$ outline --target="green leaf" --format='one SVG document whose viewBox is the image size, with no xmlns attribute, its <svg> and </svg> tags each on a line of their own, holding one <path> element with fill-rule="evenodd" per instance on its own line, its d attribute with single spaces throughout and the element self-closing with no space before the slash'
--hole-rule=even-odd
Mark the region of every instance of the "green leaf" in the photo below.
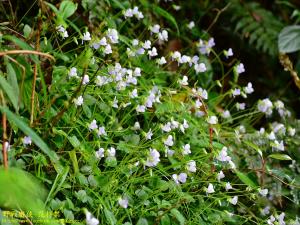
<svg viewBox="0 0 300 225">
<path fill-rule="evenodd" d="M 300 26 L 298 25 L 291 25 L 293 26 L 288 26 L 284 28 L 283 29 L 280 33 L 278 37 L 278 44 L 279 52 L 285 53 L 289 53 L 297 51 L 300 49 Z"/>
<path fill-rule="evenodd" d="M 77 137 L 73 135 L 74 136 L 69 137 L 68 135 L 67 137 L 69 141 L 72 145 L 74 148 L 78 148 L 80 146 L 80 142 L 77 138 Z"/>
<path fill-rule="evenodd" d="M 0 83 L 1 89 L 2 89 L 5 94 L 6 92 L 6 94 L 16 111 L 18 111 L 18 96 L 16 92 L 15 92 L 13 88 L 7 81 L 3 76 L 0 76 Z"/>
<path fill-rule="evenodd" d="M 24 36 L 27 38 L 30 36 L 32 30 L 30 26 L 26 24 L 23 29 Z"/>
<path fill-rule="evenodd" d="M 117 221 L 112 211 L 107 209 L 105 206 L 104 211 L 105 217 L 106 217 L 108 222 L 110 223 L 108 224 L 114 225 L 118 222 Z"/>
<path fill-rule="evenodd" d="M 237 171 L 236 172 L 236 173 L 240 180 L 245 184 L 252 188 L 255 188 L 257 185 L 253 182 L 255 181 L 253 181 L 245 174 L 241 172 Z"/>
<path fill-rule="evenodd" d="M 167 20 L 175 27 L 177 31 L 177 35 L 179 36 L 180 35 L 179 28 L 175 19 L 170 13 L 160 7 L 156 5 L 153 5 L 153 8 L 154 12 L 160 16 L 164 17 Z"/>
<path fill-rule="evenodd" d="M 177 219 L 180 224 L 180 225 L 184 225 L 185 223 L 185 219 L 183 215 L 176 209 L 175 208 L 171 210 L 171 214 Z"/>
<path fill-rule="evenodd" d="M 73 3 L 72 1 L 67 0 L 63 1 L 60 5 L 59 12 L 60 16 L 64 19 L 66 19 L 75 13 L 75 12 L 77 8 L 77 4 Z"/>
<path fill-rule="evenodd" d="M 146 219 L 142 217 L 140 218 L 139 219 L 136 225 L 148 225 L 148 223 L 147 219 Z"/>
<path fill-rule="evenodd" d="M 18 84 L 17 75 L 15 70 L 13 66 L 11 65 L 13 64 L 7 63 L 7 80 L 14 90 L 16 96 L 19 96 L 19 88 Z"/>
<path fill-rule="evenodd" d="M 291 160 L 293 159 L 289 156 L 285 154 L 272 154 L 268 156 L 270 157 L 268 158 L 271 158 L 281 160 Z"/>
<path fill-rule="evenodd" d="M 6 107 L 0 106 L 0 111 L 1 109 L 2 113 L 5 113 L 8 119 L 11 123 L 13 123 L 19 128 L 28 136 L 30 136 L 33 142 L 48 156 L 53 164 L 56 168 L 54 168 L 58 171 L 61 170 L 61 166 L 59 162 L 59 158 L 55 152 L 50 149 L 47 145 L 26 123 L 18 116 L 13 113 Z"/>
</svg>

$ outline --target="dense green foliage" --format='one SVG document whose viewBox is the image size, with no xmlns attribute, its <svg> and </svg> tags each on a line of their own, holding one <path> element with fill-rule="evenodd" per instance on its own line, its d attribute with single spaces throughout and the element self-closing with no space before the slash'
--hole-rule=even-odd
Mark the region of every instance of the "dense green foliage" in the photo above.
<svg viewBox="0 0 300 225">
<path fill-rule="evenodd" d="M 286 57 L 279 66 L 278 54 L 296 52 L 291 57 L 296 63 L 299 45 L 299 17 L 296 6 L 286 1 L 277 1 L 273 9 L 256 1 L 227 0 L 223 1 L 120 1 L 116 0 L 50 1 L 39 0 L 31 4 L 26 1 L 1 2 L 0 43 L 0 97 L 2 148 L 8 155 L 8 167 L 0 169 L 0 224 L 20 224 L 24 221 L 29 224 L 135 224 L 139 225 L 198 224 L 299 224 L 300 176 L 300 123 L 296 118 L 299 111 L 293 106 L 300 101 L 297 96 L 297 70 Z M 260 75 L 266 70 L 274 80 L 271 85 L 269 77 Z M 285 14 L 292 14 L 292 19 L 285 20 Z M 6 162 L 5 154 L 1 154 L 1 161 Z M 258 67 L 266 61 L 266 68 Z M 275 64 L 274 70 L 267 70 Z"/>
</svg>

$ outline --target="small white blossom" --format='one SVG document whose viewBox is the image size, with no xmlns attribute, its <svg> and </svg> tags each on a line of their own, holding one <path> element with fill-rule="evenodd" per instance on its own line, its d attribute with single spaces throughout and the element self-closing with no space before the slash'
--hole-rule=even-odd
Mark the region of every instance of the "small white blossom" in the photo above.
<svg viewBox="0 0 300 225">
<path fill-rule="evenodd" d="M 173 146 L 174 143 L 172 135 L 169 135 L 168 137 L 164 142 L 165 145 L 168 146 Z"/>
<path fill-rule="evenodd" d="M 69 75 L 68 73 L 69 77 L 69 78 L 73 78 L 73 77 L 77 78 L 78 77 L 77 74 L 77 68 L 73 67 L 70 69 Z"/>
<path fill-rule="evenodd" d="M 217 160 L 224 162 L 228 162 L 231 161 L 231 157 L 229 156 L 228 155 L 227 151 L 227 147 L 224 146 L 221 150 L 218 156 L 217 155 Z"/>
<path fill-rule="evenodd" d="M 226 51 L 225 49 L 224 54 L 226 58 L 228 58 L 234 55 L 233 54 L 232 48 L 230 48 Z"/>
<path fill-rule="evenodd" d="M 237 110 L 245 110 L 246 104 L 244 103 L 236 103 L 236 106 Z"/>
<path fill-rule="evenodd" d="M 221 178 L 222 179 L 226 177 L 225 176 L 222 170 L 218 173 L 217 178 L 220 183 Z"/>
<path fill-rule="evenodd" d="M 230 183 L 228 181 L 225 186 L 226 191 L 231 190 L 229 189 L 233 189 Z"/>
<path fill-rule="evenodd" d="M 162 65 L 167 63 L 166 59 L 164 58 L 166 57 L 162 57 L 156 60 L 157 64 Z"/>
<path fill-rule="evenodd" d="M 176 184 L 182 183 L 186 183 L 187 175 L 186 173 L 180 173 L 179 175 L 175 174 L 172 175 L 172 177 L 174 180 Z"/>
<path fill-rule="evenodd" d="M 138 97 L 137 90 L 138 89 L 135 89 L 131 92 L 130 97 L 131 98 L 137 98 Z"/>
<path fill-rule="evenodd" d="M 154 57 L 158 55 L 157 50 L 154 46 L 152 49 L 148 51 L 149 58 L 150 57 Z"/>
<path fill-rule="evenodd" d="M 111 148 L 107 149 L 107 156 L 110 157 L 115 157 L 116 153 L 116 149 L 113 147 L 109 147 Z"/>
<path fill-rule="evenodd" d="M 97 121 L 94 119 L 89 125 L 89 130 L 94 130 L 98 128 Z"/>
<path fill-rule="evenodd" d="M 208 188 L 207 186 L 206 193 L 209 194 L 214 193 L 215 192 L 213 184 L 209 183 Z"/>
<path fill-rule="evenodd" d="M 235 68 L 236 72 L 239 74 L 243 73 L 244 72 L 245 72 L 244 64 L 242 63 L 238 64 Z"/>
<path fill-rule="evenodd" d="M 183 147 L 183 149 L 182 154 L 185 155 L 191 154 L 190 145 L 191 144 L 185 144 Z"/>
<path fill-rule="evenodd" d="M 152 129 L 150 129 L 146 134 L 146 140 L 151 140 L 153 135 Z"/>
<path fill-rule="evenodd" d="M 260 189 L 258 190 L 260 194 L 264 197 L 266 197 L 266 196 L 268 193 L 268 189 L 262 189 L 258 188 Z"/>
<path fill-rule="evenodd" d="M 98 136 L 103 136 L 101 135 L 107 136 L 107 134 L 105 130 L 105 127 L 101 126 L 103 127 L 99 127 L 98 132 L 97 131 Z"/>
<path fill-rule="evenodd" d="M 119 198 L 118 200 L 118 204 L 123 208 L 127 208 L 128 206 L 128 199 L 126 198 Z"/>
<path fill-rule="evenodd" d="M 267 97 L 266 99 L 260 100 L 259 101 L 257 106 L 259 111 L 265 113 L 267 115 L 271 115 L 272 113 L 273 104 L 272 103 Z"/>
<path fill-rule="evenodd" d="M 273 147 L 278 150 L 280 151 L 284 151 L 284 144 L 282 140 L 281 140 L 279 143 L 276 139 L 273 144 Z"/>
<path fill-rule="evenodd" d="M 207 121 L 209 124 L 214 125 L 218 123 L 218 118 L 215 116 L 210 116 Z"/>
<path fill-rule="evenodd" d="M 230 111 L 229 110 L 225 110 L 224 112 L 223 110 L 222 117 L 226 119 L 226 118 L 230 118 L 231 116 Z"/>
<path fill-rule="evenodd" d="M 236 88 L 233 90 L 232 91 L 232 95 L 233 97 L 241 95 L 241 93 L 240 89 Z"/>
<path fill-rule="evenodd" d="M 85 41 L 90 41 L 91 39 L 90 33 L 87 31 L 87 32 L 83 34 L 83 36 L 82 40 Z"/>
<path fill-rule="evenodd" d="M 179 84 L 182 85 L 183 85 L 187 86 L 188 84 L 188 77 L 187 76 L 183 76 L 182 80 L 179 80 Z"/>
<path fill-rule="evenodd" d="M 153 33 L 159 33 L 160 29 L 160 25 L 156 24 L 154 26 L 150 26 L 150 31 Z"/>
<path fill-rule="evenodd" d="M 100 159 L 104 157 L 104 152 L 105 152 L 104 148 L 99 148 L 98 151 L 95 152 L 95 155 L 97 159 Z"/>
<path fill-rule="evenodd" d="M 145 165 L 149 167 L 153 167 L 157 165 L 160 161 L 160 153 L 155 149 L 150 149 L 149 155 L 145 163 Z"/>
<path fill-rule="evenodd" d="M 135 123 L 133 127 L 134 130 L 140 130 L 140 123 L 139 122 L 135 122 Z"/>
<path fill-rule="evenodd" d="M 106 55 L 111 54 L 112 53 L 112 49 L 110 44 L 107 44 L 104 49 L 103 53 Z"/>
<path fill-rule="evenodd" d="M 201 64 L 196 64 L 195 63 L 194 68 L 196 72 L 197 73 L 201 73 L 206 71 L 207 69 L 205 64 L 203 63 L 199 63 Z"/>
<path fill-rule="evenodd" d="M 161 41 L 168 41 L 168 32 L 166 30 L 162 30 L 162 32 L 158 33 L 158 39 Z"/>
<path fill-rule="evenodd" d="M 186 26 L 190 29 L 193 29 L 195 26 L 195 22 L 194 21 L 190 21 L 188 25 Z"/>
<path fill-rule="evenodd" d="M 230 203 L 234 205 L 236 205 L 238 201 L 238 196 L 234 196 L 234 197 L 230 199 Z"/>
<path fill-rule="evenodd" d="M 249 81 L 246 87 L 244 87 L 244 90 L 246 94 L 250 94 L 254 92 L 254 88 L 253 90 L 252 83 L 250 82 Z"/>
<path fill-rule="evenodd" d="M 82 84 L 85 85 L 89 83 L 89 76 L 86 74 L 85 74 L 82 81 Z"/>
<path fill-rule="evenodd" d="M 136 107 L 136 111 L 140 113 L 146 112 L 145 111 L 146 107 L 143 105 L 139 105 Z"/>
<path fill-rule="evenodd" d="M 98 225 L 99 224 L 99 220 L 92 216 L 92 214 L 90 212 L 86 211 L 86 221 L 87 225 Z"/>
<path fill-rule="evenodd" d="M 23 143 L 26 147 L 26 145 L 31 145 L 32 143 L 31 137 L 29 136 L 25 136 L 23 139 Z"/>
<path fill-rule="evenodd" d="M 151 41 L 150 40 L 146 40 L 143 45 L 143 48 L 146 49 L 151 49 Z"/>
<path fill-rule="evenodd" d="M 187 169 L 188 171 L 193 173 L 196 172 L 197 168 L 196 170 L 196 162 L 194 160 L 190 160 L 187 164 Z"/>
<path fill-rule="evenodd" d="M 80 97 L 74 99 L 73 101 L 76 106 L 81 106 L 82 105 L 84 100 L 82 96 L 78 96 Z"/>
<path fill-rule="evenodd" d="M 118 39 L 119 39 L 118 33 L 116 29 L 110 29 L 110 27 L 107 31 L 107 34 L 106 34 L 111 43 L 118 43 Z"/>
</svg>

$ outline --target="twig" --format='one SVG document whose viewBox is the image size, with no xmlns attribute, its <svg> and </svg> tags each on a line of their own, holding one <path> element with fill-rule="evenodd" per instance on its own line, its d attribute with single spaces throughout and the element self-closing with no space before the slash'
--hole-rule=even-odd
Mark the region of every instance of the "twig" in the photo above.
<svg viewBox="0 0 300 225">
<path fill-rule="evenodd" d="M 295 84 L 300 91 L 300 80 L 298 76 L 298 73 L 294 70 L 292 61 L 290 59 L 288 55 L 284 54 L 280 54 L 279 57 L 280 62 L 282 66 L 283 66 L 285 70 L 289 71 L 293 79 Z"/>
<path fill-rule="evenodd" d="M 0 57 L 3 56 L 7 55 L 22 54 L 29 54 L 38 55 L 52 60 L 55 61 L 55 59 L 52 55 L 45 53 L 37 51 L 31 50 L 7 50 L 9 51 L 0 52 Z"/>
<path fill-rule="evenodd" d="M 208 32 L 214 25 L 217 21 L 221 14 L 226 10 L 227 10 L 227 9 L 230 5 L 230 3 L 228 3 L 225 7 L 220 10 L 221 9 L 213 9 L 218 12 L 217 13 L 217 14 L 213 21 L 207 29 L 206 32 Z"/>
</svg>

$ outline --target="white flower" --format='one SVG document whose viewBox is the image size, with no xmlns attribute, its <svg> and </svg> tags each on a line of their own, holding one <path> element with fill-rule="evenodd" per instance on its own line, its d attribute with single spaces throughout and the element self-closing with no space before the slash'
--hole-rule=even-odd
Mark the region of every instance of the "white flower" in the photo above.
<svg viewBox="0 0 300 225">
<path fill-rule="evenodd" d="M 92 214 L 90 212 L 86 211 L 86 221 L 87 225 L 98 225 L 99 224 L 99 220 L 92 216 Z"/>
<path fill-rule="evenodd" d="M 127 208 L 128 206 L 128 199 L 126 198 L 119 198 L 118 200 L 118 204 L 123 208 Z"/>
<path fill-rule="evenodd" d="M 230 111 L 229 110 L 225 110 L 224 112 L 223 110 L 222 117 L 226 119 L 226 118 L 230 118 L 231 116 Z"/>
<path fill-rule="evenodd" d="M 262 208 L 261 214 L 264 216 L 268 215 L 270 212 L 270 206 L 266 206 L 263 210 Z"/>
<path fill-rule="evenodd" d="M 196 162 L 194 160 L 190 160 L 187 164 L 187 169 L 188 171 L 193 173 L 196 172 L 197 168 L 196 170 Z"/>
<path fill-rule="evenodd" d="M 87 31 L 87 32 L 83 34 L 83 36 L 82 40 L 85 41 L 90 41 L 91 39 L 90 33 Z"/>
<path fill-rule="evenodd" d="M 154 57 L 158 55 L 157 50 L 154 46 L 152 49 L 148 51 L 149 58 L 150 57 Z"/>
<path fill-rule="evenodd" d="M 236 106 L 237 110 L 244 110 L 246 105 L 245 103 L 236 103 Z"/>
<path fill-rule="evenodd" d="M 153 133 L 151 127 L 150 129 L 146 134 L 146 140 L 151 140 L 152 138 Z"/>
<path fill-rule="evenodd" d="M 244 87 L 244 90 L 246 94 L 250 94 L 254 92 L 254 88 L 253 90 L 252 83 L 250 82 L 249 81 L 246 87 Z"/>
<path fill-rule="evenodd" d="M 146 107 L 143 105 L 139 105 L 136 107 L 136 111 L 140 113 L 146 112 L 145 111 Z"/>
<path fill-rule="evenodd" d="M 10 152 L 11 144 L 10 146 L 9 142 L 5 141 L 4 143 L 4 147 L 8 153 L 9 150 Z"/>
<path fill-rule="evenodd" d="M 228 181 L 225 186 L 226 191 L 231 190 L 229 189 L 233 189 L 230 183 Z"/>
<path fill-rule="evenodd" d="M 168 146 L 173 146 L 173 144 L 174 144 L 172 135 L 168 135 L 168 137 L 164 142 L 165 145 Z"/>
<path fill-rule="evenodd" d="M 118 101 L 115 95 L 112 105 L 112 107 L 117 108 L 118 108 Z"/>
<path fill-rule="evenodd" d="M 118 33 L 116 29 L 111 29 L 110 27 L 107 31 L 107 34 L 106 34 L 109 39 L 111 43 L 118 43 L 118 39 L 119 39 Z"/>
<path fill-rule="evenodd" d="M 184 86 L 188 85 L 188 77 L 187 76 L 183 76 L 182 80 L 179 80 L 179 84 L 182 85 L 186 85 Z"/>
<path fill-rule="evenodd" d="M 171 130 L 171 124 L 169 121 L 168 123 L 162 126 L 162 130 L 165 132 L 170 132 Z"/>
<path fill-rule="evenodd" d="M 56 27 L 57 30 L 61 35 L 63 39 L 68 37 L 68 33 L 62 25 L 58 25 L 60 26 Z"/>
<path fill-rule="evenodd" d="M 274 223 L 276 219 L 275 218 L 272 214 L 268 220 L 267 219 L 267 224 L 270 225 L 274 225 L 273 221 Z"/>
<path fill-rule="evenodd" d="M 199 63 L 201 64 L 196 64 L 195 63 L 194 68 L 196 72 L 197 73 L 201 73 L 206 71 L 207 69 L 205 64 L 203 63 Z"/>
<path fill-rule="evenodd" d="M 158 39 L 161 41 L 168 41 L 168 32 L 166 30 L 162 30 L 162 32 L 158 33 Z"/>
<path fill-rule="evenodd" d="M 266 197 L 266 196 L 268 193 L 268 189 L 261 189 L 259 188 L 258 190 L 260 194 L 264 197 Z"/>
<path fill-rule="evenodd" d="M 174 10 L 178 11 L 182 8 L 181 7 L 180 5 L 173 5 Z"/>
<path fill-rule="evenodd" d="M 145 53 L 145 49 L 143 48 L 139 48 L 136 52 L 136 54 L 141 55 Z"/>
<path fill-rule="evenodd" d="M 139 43 L 140 42 L 136 39 L 133 39 L 131 43 L 132 43 L 133 46 L 137 46 Z"/>
<path fill-rule="evenodd" d="M 224 178 L 225 176 L 222 170 L 218 173 L 217 178 L 220 183 L 220 180 Z"/>
<path fill-rule="evenodd" d="M 69 75 L 68 73 L 69 77 L 69 78 L 76 77 L 74 78 L 78 77 L 77 74 L 77 68 L 73 67 L 70 69 Z"/>
<path fill-rule="evenodd" d="M 185 144 L 183 147 L 183 149 L 182 154 L 185 155 L 191 154 L 190 145 L 191 144 Z"/>
<path fill-rule="evenodd" d="M 214 193 L 215 192 L 213 184 L 209 183 L 208 188 L 207 186 L 206 193 L 209 194 Z"/>
<path fill-rule="evenodd" d="M 177 51 L 176 51 L 172 53 L 171 56 L 172 60 L 176 60 L 178 62 L 182 61 L 181 60 L 181 53 Z"/>
<path fill-rule="evenodd" d="M 107 45 L 107 41 L 106 37 L 102 37 L 104 38 L 100 39 L 99 44 L 101 46 L 106 46 Z"/>
<path fill-rule="evenodd" d="M 104 152 L 105 152 L 104 148 L 99 148 L 98 151 L 95 152 L 95 155 L 97 159 L 100 159 L 104 157 Z"/>
<path fill-rule="evenodd" d="M 266 99 L 260 100 L 259 99 L 258 105 L 258 107 L 257 105 L 259 111 L 265 113 L 267 115 L 271 115 L 272 113 L 273 104 L 272 103 L 267 97 Z"/>
<path fill-rule="evenodd" d="M 25 136 L 23 139 L 23 143 L 26 147 L 26 145 L 31 145 L 32 143 L 31 137 L 29 136 Z"/>
<path fill-rule="evenodd" d="M 93 130 L 98 128 L 97 122 L 95 119 L 90 123 L 89 128 L 89 130 Z"/>
<path fill-rule="evenodd" d="M 166 60 L 165 57 L 162 57 L 156 60 L 156 62 L 160 65 L 166 64 Z"/>
<path fill-rule="evenodd" d="M 137 123 L 136 121 L 133 127 L 134 130 L 140 130 L 140 124 L 137 120 Z"/>
<path fill-rule="evenodd" d="M 83 79 L 82 84 L 85 85 L 89 83 L 89 76 L 88 75 L 84 75 Z"/>
<path fill-rule="evenodd" d="M 101 126 L 103 127 L 99 127 L 98 132 L 97 131 L 98 136 L 105 135 L 103 136 L 107 136 L 107 134 L 105 130 L 105 127 Z"/>
<path fill-rule="evenodd" d="M 227 151 L 227 147 L 224 146 L 221 150 L 218 156 L 217 155 L 217 160 L 224 162 L 228 162 L 231 161 L 231 157 L 229 155 L 228 157 Z"/>
<path fill-rule="evenodd" d="M 280 151 L 284 151 L 284 144 L 282 140 L 281 140 L 279 143 L 276 139 L 273 144 L 273 147 L 278 150 Z"/>
<path fill-rule="evenodd" d="M 234 196 L 234 197 L 230 199 L 230 203 L 234 205 L 236 205 L 238 201 L 238 196 Z"/>
<path fill-rule="evenodd" d="M 104 51 L 103 51 L 105 55 L 110 54 L 112 53 L 112 49 L 110 44 L 107 44 L 104 49 Z"/>
<path fill-rule="evenodd" d="M 133 13 L 132 9 L 128 9 L 124 11 L 124 16 L 125 18 L 130 17 L 128 18 L 133 17 Z"/>
<path fill-rule="evenodd" d="M 288 128 L 288 133 L 290 136 L 294 136 L 296 132 L 296 129 L 291 127 Z"/>
<path fill-rule="evenodd" d="M 115 157 L 116 153 L 116 149 L 113 147 L 109 147 L 111 148 L 107 149 L 107 156 L 110 157 Z"/>
<path fill-rule="evenodd" d="M 186 26 L 190 29 L 192 29 L 196 26 L 195 25 L 194 21 L 190 21 L 188 25 Z"/>
<path fill-rule="evenodd" d="M 225 49 L 224 54 L 226 58 L 227 58 L 231 56 L 233 56 L 233 52 L 231 48 L 230 48 L 226 51 Z"/>
<path fill-rule="evenodd" d="M 192 65 L 191 58 L 190 56 L 184 55 L 181 57 L 180 63 L 189 63 L 190 67 Z"/>
<path fill-rule="evenodd" d="M 240 89 L 236 88 L 233 90 L 232 91 L 232 95 L 233 97 L 241 95 L 241 93 Z"/>
<path fill-rule="evenodd" d="M 284 220 L 285 214 L 283 211 L 277 218 L 279 225 L 285 225 L 286 224 Z"/>
<path fill-rule="evenodd" d="M 207 122 L 212 125 L 214 125 L 218 123 L 218 118 L 215 116 L 211 116 L 209 117 Z"/>
<path fill-rule="evenodd" d="M 236 72 L 239 74 L 243 73 L 244 72 L 245 72 L 244 64 L 242 63 L 238 64 L 235 68 Z"/>
<path fill-rule="evenodd" d="M 156 24 L 154 26 L 150 26 L 150 31 L 153 33 L 159 33 L 160 29 L 160 25 Z"/>
<path fill-rule="evenodd" d="M 149 167 L 153 167 L 157 165 L 159 163 L 160 159 L 160 153 L 155 149 L 150 149 L 149 155 L 145 163 L 145 165 Z"/>
<path fill-rule="evenodd" d="M 151 49 L 151 41 L 150 40 L 146 40 L 143 45 L 143 48 L 146 49 Z"/>
<path fill-rule="evenodd" d="M 133 73 L 134 76 L 137 77 L 141 76 L 141 69 L 138 67 L 136 67 Z"/>
<path fill-rule="evenodd" d="M 131 92 L 130 97 L 130 98 L 134 98 L 138 97 L 137 90 L 138 89 L 135 89 Z"/>
<path fill-rule="evenodd" d="M 80 97 L 74 99 L 73 101 L 76 106 L 81 106 L 82 105 L 84 100 L 82 96 L 78 96 Z"/>
<path fill-rule="evenodd" d="M 185 183 L 187 178 L 187 174 L 185 173 L 180 173 L 179 175 L 175 174 L 172 175 L 172 177 L 174 180 L 176 184 L 183 183 Z"/>
</svg>

